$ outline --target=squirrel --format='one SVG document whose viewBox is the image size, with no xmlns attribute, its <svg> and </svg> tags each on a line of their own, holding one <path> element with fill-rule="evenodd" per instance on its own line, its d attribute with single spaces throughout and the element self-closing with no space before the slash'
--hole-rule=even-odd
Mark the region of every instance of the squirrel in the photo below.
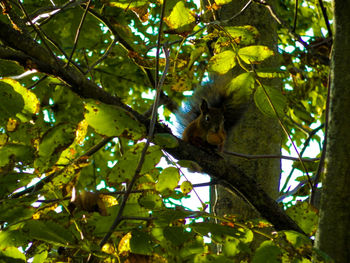
<svg viewBox="0 0 350 263">
<path fill-rule="evenodd" d="M 185 104 L 182 110 L 177 112 L 176 117 L 180 127 L 180 134 L 182 132 L 182 139 L 198 147 L 216 150 L 222 152 L 224 147 L 227 135 L 231 130 L 240 120 L 248 104 L 247 102 L 243 102 L 242 98 L 238 98 L 237 93 L 226 88 L 209 84 L 200 87 L 196 89 L 193 95 Z"/>
</svg>

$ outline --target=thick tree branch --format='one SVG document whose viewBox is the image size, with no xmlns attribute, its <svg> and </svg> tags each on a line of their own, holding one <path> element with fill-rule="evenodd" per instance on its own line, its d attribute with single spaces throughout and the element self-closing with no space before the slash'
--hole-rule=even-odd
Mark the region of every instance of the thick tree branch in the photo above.
<svg viewBox="0 0 350 263">
<path fill-rule="evenodd" d="M 107 104 L 117 105 L 127 110 L 137 118 L 142 123 L 148 127 L 150 121 L 140 114 L 121 102 L 120 98 L 112 96 L 99 87 L 94 82 L 90 81 L 80 72 L 72 67 L 64 68 L 64 63 L 60 61 L 58 63 L 36 42 L 17 31 L 12 29 L 10 25 L 0 21 L 0 40 L 9 47 L 0 47 L 0 58 L 16 61 L 26 68 L 34 68 L 39 71 L 59 78 L 70 86 L 71 90 L 83 98 L 88 99 L 95 99 Z M 294 230 L 303 233 L 303 231 L 289 218 L 278 204 L 264 192 L 254 179 L 245 175 L 235 167 L 226 162 L 221 156 L 201 150 L 178 139 L 179 145 L 174 148 L 165 148 L 165 150 L 178 159 L 189 160 L 196 162 L 203 168 L 203 171 L 207 173 L 230 191 L 234 192 L 238 191 L 260 212 L 261 216 L 265 218 L 272 223 L 277 230 Z M 155 128 L 157 133 L 171 133 L 167 127 L 157 124 Z"/>
</svg>

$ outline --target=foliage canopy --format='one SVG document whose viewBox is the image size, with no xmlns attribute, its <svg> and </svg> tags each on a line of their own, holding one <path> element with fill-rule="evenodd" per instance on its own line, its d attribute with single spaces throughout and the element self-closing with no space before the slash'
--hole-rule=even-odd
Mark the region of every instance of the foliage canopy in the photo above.
<svg viewBox="0 0 350 263">
<path fill-rule="evenodd" d="M 213 20 L 213 15 L 231 1 L 215 1 L 209 6 L 199 6 L 193 1 L 123 1 L 108 0 L 104 1 L 6 1 L 1 1 L 0 38 L 0 259 L 9 262 L 25 262 L 30 258 L 34 262 L 85 261 L 89 258 L 109 262 L 223 262 L 268 262 L 310 262 L 310 256 L 313 251 L 311 241 L 301 233 L 286 229 L 270 236 L 262 233 L 271 224 L 263 219 L 249 222 L 241 222 L 233 216 L 218 218 L 208 212 L 206 204 L 194 211 L 177 204 L 192 194 L 196 187 L 186 180 L 178 187 L 182 173 L 180 167 L 185 165 L 184 160 L 175 161 L 164 149 L 176 149 L 181 143 L 164 130 L 156 129 L 156 134 L 150 147 L 144 140 L 150 130 L 147 118 L 154 102 L 155 86 L 162 81 L 160 98 L 163 123 L 171 120 L 172 112 L 185 99 L 184 92 L 192 90 L 213 73 L 224 74 L 237 66 L 244 71 L 228 84 L 228 88 L 236 90 L 243 96 L 252 96 L 261 112 L 273 118 L 280 118 L 294 143 L 304 152 L 312 138 L 321 145 L 323 140 L 315 133 L 323 128 L 326 103 L 330 40 L 331 32 L 327 31 L 328 18 L 324 19 L 321 7 L 310 1 L 299 4 L 295 14 L 295 1 L 280 1 L 274 6 L 267 6 L 255 1 L 249 1 L 251 6 L 270 7 L 279 22 L 279 49 L 277 54 L 259 42 L 259 32 L 252 25 L 234 26 Z M 317 211 L 305 202 L 286 203 L 287 213 L 308 236 L 316 234 Z M 299 196 L 309 196 L 311 190 L 304 175 L 297 179 L 302 183 L 298 192 L 287 193 L 288 179 L 280 194 L 293 196 L 293 201 Z M 317 179 L 317 162 L 299 164 L 297 160 L 294 167 Z M 284 84 L 281 91 L 262 85 L 260 79 L 281 78 Z M 258 66 L 267 60 L 272 56 L 280 56 L 280 67 L 271 69 Z M 251 247 L 253 238 L 263 234 L 267 239 L 256 250 Z M 214 254 L 205 237 L 210 237 L 213 243 L 222 245 L 222 254 Z M 282 147 L 290 153 L 291 144 L 286 135 Z M 324 2 L 325 10 L 329 12 L 329 2 Z M 169 167 L 159 164 L 161 160 L 167 162 Z M 220 225 L 210 219 L 220 219 Z M 293 21 L 298 21 L 293 29 Z"/>
</svg>

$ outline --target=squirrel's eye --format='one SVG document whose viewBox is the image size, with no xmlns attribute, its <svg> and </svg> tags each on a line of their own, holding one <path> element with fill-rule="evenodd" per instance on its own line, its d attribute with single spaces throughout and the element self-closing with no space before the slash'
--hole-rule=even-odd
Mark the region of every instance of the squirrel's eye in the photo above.
<svg viewBox="0 0 350 263">
<path fill-rule="evenodd" d="M 205 115 L 205 121 L 209 122 L 210 120 L 210 116 L 209 115 Z"/>
</svg>

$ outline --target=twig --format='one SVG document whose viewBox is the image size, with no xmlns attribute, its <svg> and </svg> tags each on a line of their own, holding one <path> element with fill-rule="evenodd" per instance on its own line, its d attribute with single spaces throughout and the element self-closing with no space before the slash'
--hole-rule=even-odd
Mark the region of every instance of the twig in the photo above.
<svg viewBox="0 0 350 263">
<path fill-rule="evenodd" d="M 324 124 L 321 124 L 320 126 L 310 132 L 308 138 L 305 140 L 303 148 L 300 152 L 300 154 L 302 157 L 304 153 L 307 148 L 308 147 L 311 140 L 316 133 L 324 127 Z M 280 191 L 283 192 L 286 188 L 290 180 L 295 169 L 295 167 L 293 167 L 286 179 L 286 180 L 283 186 Z"/>
<path fill-rule="evenodd" d="M 123 197 L 122 201 L 119 208 L 118 213 L 114 221 L 109 230 L 103 238 L 99 245 L 102 249 L 103 246 L 108 240 L 114 231 L 114 230 L 119 224 L 122 220 L 123 213 L 126 203 L 134 185 L 139 177 L 140 172 L 145 159 L 146 153 L 154 134 L 154 130 L 157 117 L 157 111 L 159 98 L 161 89 L 161 85 L 166 75 L 169 62 L 169 58 L 167 57 L 166 62 L 167 63 L 165 67 L 161 81 L 158 82 L 159 76 L 158 77 L 159 72 L 156 70 L 156 75 L 155 79 L 156 79 L 155 87 L 157 92 L 153 109 L 152 116 L 149 127 L 149 130 L 146 143 L 142 151 L 141 156 L 132 179 L 127 188 L 126 193 Z M 160 69 L 159 68 L 159 59 L 160 39 L 162 32 L 163 17 L 165 12 L 166 0 L 164 0 L 163 3 L 161 13 L 159 29 L 158 45 L 159 49 L 157 51 L 157 58 L 156 62 L 157 64 L 156 68 Z M 167 56 L 167 52 L 165 52 L 166 56 Z"/>
<path fill-rule="evenodd" d="M 24 14 L 27 20 L 33 28 L 37 34 L 38 34 L 44 45 L 48 51 L 51 57 L 53 57 L 54 61 L 58 64 L 59 64 L 57 58 L 54 54 L 50 48 L 47 44 L 45 39 L 42 35 L 40 31 L 42 30 L 38 28 L 32 23 L 32 22 L 29 17 L 20 0 L 18 0 L 18 1 L 20 8 Z"/>
<path fill-rule="evenodd" d="M 98 59 L 90 66 L 88 66 L 88 70 L 83 73 L 86 74 L 90 72 L 94 67 L 100 63 L 106 58 L 107 58 L 107 57 L 116 43 L 116 39 L 114 37 L 114 39 L 108 47 L 107 49 L 102 56 Z"/>
<path fill-rule="evenodd" d="M 239 153 L 234 152 L 224 151 L 224 153 L 235 156 L 247 159 L 283 159 L 295 161 L 300 161 L 300 159 L 296 157 L 287 156 L 281 155 L 250 155 Z M 305 162 L 313 162 L 321 160 L 318 158 L 307 158 L 309 159 L 303 158 L 302 161 Z"/>
<path fill-rule="evenodd" d="M 325 22 L 328 32 L 328 37 L 331 38 L 332 38 L 333 34 L 332 35 L 332 30 L 330 25 L 327 13 L 322 1 L 323 0 L 318 0 Z"/>
<path fill-rule="evenodd" d="M 29 187 L 22 191 L 14 194 L 9 198 L 13 198 L 12 199 L 20 197 L 26 194 L 33 194 L 39 190 L 42 189 L 45 184 L 51 181 L 56 177 L 61 174 L 67 169 L 65 168 L 51 174 L 44 178 L 34 185 L 30 187 Z M 103 139 L 102 139 L 99 143 L 90 148 L 86 153 L 73 160 L 70 164 L 65 167 L 67 167 L 77 162 L 83 157 L 92 155 L 100 149 L 112 139 L 114 137 L 108 137 Z"/>
<path fill-rule="evenodd" d="M 41 9 L 36 10 L 34 14 L 29 15 L 31 21 L 35 21 L 36 24 L 43 25 L 50 21 L 53 17 L 59 14 L 67 9 L 72 8 L 73 8 L 86 2 L 86 0 L 80 0 L 78 1 L 69 1 L 61 6 L 57 6 L 45 7 Z M 47 14 L 47 12 L 51 12 L 49 13 L 49 17 L 45 17 L 44 21 L 40 23 L 39 21 L 38 21 L 43 14 Z M 53 12 L 56 11 L 57 9 L 57 12 Z"/>
<path fill-rule="evenodd" d="M 320 180 L 321 174 L 322 174 L 325 162 L 325 158 L 327 147 L 328 126 L 329 120 L 330 97 L 330 95 L 331 75 L 330 72 L 328 76 L 327 89 L 328 87 L 327 96 L 326 106 L 325 125 L 325 132 L 324 137 L 323 146 L 320 163 L 319 164 L 315 177 L 314 183 L 312 187 L 311 192 L 310 202 L 313 206 L 314 205 L 315 199 L 315 194 L 318 182 Z"/>
<path fill-rule="evenodd" d="M 134 220 L 149 221 L 155 220 L 158 218 L 154 217 L 142 217 L 132 216 L 128 216 L 126 217 L 122 216 L 121 220 Z"/>
<path fill-rule="evenodd" d="M 271 15 L 277 23 L 287 29 L 290 36 L 301 44 L 306 48 L 308 48 L 308 44 L 304 41 L 302 39 L 299 35 L 292 31 L 290 27 L 288 26 L 286 22 L 279 18 L 274 10 L 266 1 L 262 0 L 253 0 L 253 1 L 266 7 L 269 11 Z"/>
<path fill-rule="evenodd" d="M 65 51 L 60 47 L 56 41 L 51 38 L 42 30 L 43 31 L 41 31 L 45 38 L 55 47 L 64 55 L 67 60 L 69 59 L 69 58 Z M 84 73 L 83 71 L 78 64 L 73 61 L 71 61 L 72 65 L 74 65 L 76 68 L 77 69 L 82 73 Z"/>
<path fill-rule="evenodd" d="M 79 25 L 76 32 L 74 43 L 73 49 L 67 62 L 66 67 L 68 67 L 77 46 L 78 42 L 82 27 L 84 22 L 89 8 L 91 3 L 91 0 L 89 0 L 87 4 L 84 12 Z"/>
<path fill-rule="evenodd" d="M 276 199 L 276 202 L 280 203 L 281 202 L 286 198 L 290 196 L 295 194 L 296 193 L 303 187 L 304 187 L 304 185 L 308 183 L 308 180 L 304 180 L 300 182 L 293 190 L 289 191 L 286 193 L 280 196 Z"/>
<path fill-rule="evenodd" d="M 239 12 L 235 14 L 230 18 L 227 20 L 222 21 L 222 22 L 227 23 L 229 23 L 234 19 L 240 15 L 249 7 L 252 2 L 252 0 L 249 0 L 242 8 Z"/>
<path fill-rule="evenodd" d="M 276 115 L 278 121 L 280 125 L 284 132 L 287 136 L 292 145 L 298 156 L 299 161 L 300 161 L 303 168 L 308 179 L 310 186 L 311 189 L 313 186 L 310 176 L 306 167 L 296 146 L 290 135 L 277 111 L 270 97 L 261 81 L 258 79 L 257 74 L 253 66 L 252 69 L 254 72 L 256 76 L 256 78 L 255 80 L 260 87 L 262 88 L 265 95 L 271 107 Z"/>
<path fill-rule="evenodd" d="M 44 76 L 38 80 L 33 84 L 29 87 L 26 89 L 31 90 L 32 89 L 47 78 L 49 76 L 47 75 Z"/>
<path fill-rule="evenodd" d="M 295 6 L 294 21 L 292 31 L 294 34 L 296 30 L 297 21 L 298 13 L 298 8 L 299 2 L 300 1 L 296 0 Z"/>
<path fill-rule="evenodd" d="M 115 28 L 107 19 L 96 12 L 94 10 L 90 9 L 89 12 L 91 14 L 99 20 L 110 30 L 114 37 L 116 41 L 118 41 L 122 48 L 123 48 L 128 52 L 133 51 L 131 52 L 136 52 L 133 48 L 127 41 L 123 39 Z M 150 70 L 139 65 L 138 65 L 145 73 L 148 79 L 152 86 L 156 85 L 155 84 L 155 81 L 153 75 L 153 74 Z"/>
</svg>

